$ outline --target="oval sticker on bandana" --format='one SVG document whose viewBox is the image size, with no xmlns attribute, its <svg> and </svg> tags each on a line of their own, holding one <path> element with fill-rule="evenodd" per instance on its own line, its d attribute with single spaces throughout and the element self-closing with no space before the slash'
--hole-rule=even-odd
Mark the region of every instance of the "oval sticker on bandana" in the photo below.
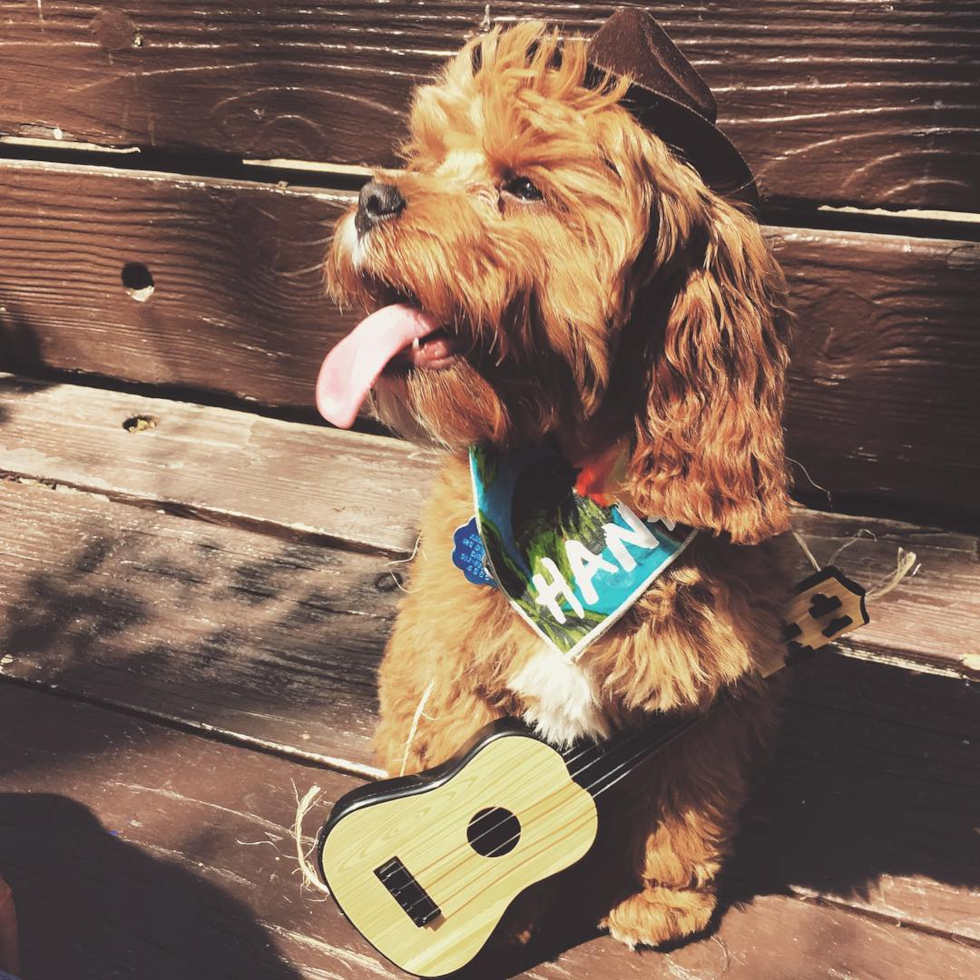
<svg viewBox="0 0 980 980">
<path fill-rule="evenodd" d="M 470 460 L 479 535 L 486 550 L 489 571 L 516 611 L 547 641 L 570 659 L 575 658 L 619 619 L 698 533 L 689 527 L 653 517 L 641 518 L 613 495 L 587 489 L 586 469 L 574 467 L 559 451 L 557 445 L 547 444 L 502 452 L 487 446 L 471 447 Z"/>
<path fill-rule="evenodd" d="M 487 569 L 487 554 L 478 530 L 475 516 L 467 523 L 457 528 L 453 536 L 453 549 L 451 557 L 455 566 L 463 571 L 465 578 L 474 585 L 495 586 L 495 581 Z"/>
</svg>

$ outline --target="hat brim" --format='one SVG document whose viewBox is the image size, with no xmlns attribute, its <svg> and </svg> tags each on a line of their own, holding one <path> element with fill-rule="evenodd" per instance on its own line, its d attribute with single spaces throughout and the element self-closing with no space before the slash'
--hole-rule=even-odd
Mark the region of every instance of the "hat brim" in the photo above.
<svg viewBox="0 0 980 980">
<path fill-rule="evenodd" d="M 681 103 L 634 83 L 628 90 L 623 102 L 641 124 L 667 143 L 678 156 L 695 168 L 706 185 L 719 194 L 747 204 L 755 210 L 759 210 L 759 195 L 751 169 L 736 148 L 721 130 L 702 116 Z"/>
</svg>

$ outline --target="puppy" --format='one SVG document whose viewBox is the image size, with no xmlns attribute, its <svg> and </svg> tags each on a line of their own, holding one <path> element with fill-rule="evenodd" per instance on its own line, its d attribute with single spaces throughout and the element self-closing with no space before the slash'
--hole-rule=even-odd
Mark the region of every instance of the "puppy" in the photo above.
<svg viewBox="0 0 980 980">
<path fill-rule="evenodd" d="M 393 774 L 430 768 L 456 753 L 480 726 L 508 713 L 523 717 L 555 746 L 639 724 L 650 712 L 704 712 L 724 690 L 733 695 L 686 736 L 621 785 L 615 832 L 601 871 L 617 883 L 597 915 L 605 929 L 629 946 L 670 942 L 706 929 L 715 907 L 718 875 L 736 829 L 750 760 L 772 720 L 771 697 L 754 668 L 780 649 L 780 608 L 790 581 L 770 540 L 788 527 L 788 501 L 781 421 L 787 356 L 782 277 L 749 210 L 721 196 L 628 108 L 629 79 L 596 77 L 584 40 L 561 40 L 540 23 L 526 22 L 471 40 L 436 81 L 415 90 L 403 171 L 378 172 L 337 228 L 325 271 L 333 298 L 372 313 L 336 353 L 319 397 L 327 417 L 348 426 L 368 396 L 379 419 L 408 438 L 447 450 L 423 518 L 417 558 L 380 671 L 381 720 L 375 743 L 381 762 Z M 549 646 L 515 612 L 499 589 L 472 585 L 450 561 L 454 531 L 474 516 L 467 447 L 484 443 L 503 451 L 553 438 L 570 461 L 594 457 L 621 440 L 629 449 L 620 491 L 640 514 L 657 514 L 700 530 L 694 541 L 618 621 L 572 663 Z"/>
</svg>

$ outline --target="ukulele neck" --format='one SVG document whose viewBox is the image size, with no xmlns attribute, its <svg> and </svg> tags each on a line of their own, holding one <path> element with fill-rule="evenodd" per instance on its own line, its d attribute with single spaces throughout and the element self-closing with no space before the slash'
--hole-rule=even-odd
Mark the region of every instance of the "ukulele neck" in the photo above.
<svg viewBox="0 0 980 980">
<path fill-rule="evenodd" d="M 811 656 L 822 647 L 868 622 L 864 590 L 833 566 L 828 566 L 797 585 L 787 608 L 784 623 L 784 649 L 768 662 L 759 665 L 760 676 L 767 677 L 788 665 L 795 664 Z M 724 691 L 706 711 L 683 714 L 656 714 L 640 728 L 620 732 L 601 742 L 578 742 L 562 753 L 571 778 L 595 798 L 713 711 L 728 696 Z"/>
<path fill-rule="evenodd" d="M 594 797 L 608 789 L 631 772 L 644 761 L 661 750 L 699 721 L 703 714 L 680 715 L 672 713 L 656 715 L 639 729 L 622 731 L 601 742 L 578 742 L 562 753 L 571 778 Z"/>
</svg>

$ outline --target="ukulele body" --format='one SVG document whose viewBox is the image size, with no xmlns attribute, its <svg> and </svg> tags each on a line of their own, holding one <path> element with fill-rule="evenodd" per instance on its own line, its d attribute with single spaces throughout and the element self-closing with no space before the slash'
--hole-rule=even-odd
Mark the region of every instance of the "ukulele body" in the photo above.
<svg viewBox="0 0 980 980">
<path fill-rule="evenodd" d="M 594 798 L 571 778 L 563 756 L 511 719 L 505 719 L 482 731 L 459 757 L 425 773 L 358 788 L 338 801 L 319 838 L 317 853 L 321 873 L 341 911 L 377 950 L 402 969 L 423 977 L 443 976 L 467 964 L 481 950 L 513 899 L 531 885 L 572 865 L 586 854 L 596 839 L 598 819 Z"/>
</svg>

